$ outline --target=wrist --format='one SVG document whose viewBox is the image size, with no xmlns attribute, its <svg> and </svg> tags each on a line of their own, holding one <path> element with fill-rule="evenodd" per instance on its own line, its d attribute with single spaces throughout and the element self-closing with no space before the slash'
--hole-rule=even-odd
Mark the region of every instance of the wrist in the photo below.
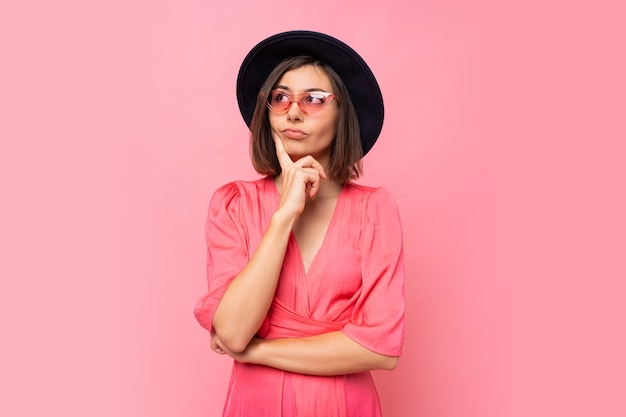
<svg viewBox="0 0 626 417">
<path fill-rule="evenodd" d="M 273 213 L 270 223 L 270 227 L 275 227 L 281 229 L 287 229 L 291 231 L 295 222 L 297 215 L 290 213 L 283 209 L 279 208 Z"/>
<path fill-rule="evenodd" d="M 260 365 L 264 365 L 263 361 L 264 357 L 263 350 L 264 352 L 264 347 L 268 342 L 267 340 L 255 337 L 251 341 L 246 351 L 247 355 L 247 362 L 250 363 Z"/>
</svg>

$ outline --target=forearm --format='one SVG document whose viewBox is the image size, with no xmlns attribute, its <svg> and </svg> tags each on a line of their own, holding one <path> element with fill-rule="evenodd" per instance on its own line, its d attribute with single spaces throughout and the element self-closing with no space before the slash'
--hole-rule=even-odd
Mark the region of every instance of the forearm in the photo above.
<svg viewBox="0 0 626 417">
<path fill-rule="evenodd" d="M 358 344 L 340 331 L 304 338 L 289 338 L 269 340 L 254 339 L 248 349 L 238 360 L 260 364 L 292 372 L 314 375 L 338 375 L 378 369 L 393 369 L 397 365 L 398 357 L 387 356 L 376 353 Z"/>
<path fill-rule="evenodd" d="M 293 219 L 276 211 L 269 226 L 249 262 L 228 287 L 213 317 L 213 327 L 225 345 L 230 349 L 237 352 L 243 351 L 259 328 L 267 314 L 275 292 L 291 230 L 293 226 Z"/>
</svg>

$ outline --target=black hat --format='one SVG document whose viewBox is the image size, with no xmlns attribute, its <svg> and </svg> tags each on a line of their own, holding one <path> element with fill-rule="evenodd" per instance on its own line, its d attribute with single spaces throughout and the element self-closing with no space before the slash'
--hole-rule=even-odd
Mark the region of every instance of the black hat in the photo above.
<svg viewBox="0 0 626 417">
<path fill-rule="evenodd" d="M 369 67 L 356 51 L 341 41 L 328 35 L 310 31 L 290 31 L 277 34 L 262 41 L 253 48 L 245 58 L 240 68 L 237 81 L 237 97 L 240 110 L 246 124 L 250 126 L 260 88 L 273 69 L 286 58 L 298 55 L 308 55 L 330 66 L 339 76 L 346 86 L 354 106 L 360 127 L 363 156 L 370 150 L 376 141 L 382 128 L 384 113 L 383 99 L 378 83 Z"/>
</svg>

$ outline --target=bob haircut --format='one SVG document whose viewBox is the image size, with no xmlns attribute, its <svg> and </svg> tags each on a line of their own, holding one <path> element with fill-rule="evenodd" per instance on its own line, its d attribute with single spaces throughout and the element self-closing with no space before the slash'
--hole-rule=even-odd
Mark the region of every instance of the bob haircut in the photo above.
<svg viewBox="0 0 626 417">
<path fill-rule="evenodd" d="M 267 97 L 285 72 L 305 66 L 313 66 L 322 70 L 329 78 L 338 107 L 338 115 L 335 139 L 332 143 L 330 153 L 330 163 L 327 174 L 330 179 L 342 184 L 360 177 L 362 170 L 361 159 L 363 155 L 358 119 L 347 89 L 342 80 L 332 68 L 310 56 L 302 55 L 288 58 L 277 65 L 269 75 L 260 89 L 252 119 L 250 124 L 251 138 L 250 152 L 253 166 L 258 173 L 269 176 L 277 176 L 282 172 L 277 156 L 268 116 Z"/>
</svg>

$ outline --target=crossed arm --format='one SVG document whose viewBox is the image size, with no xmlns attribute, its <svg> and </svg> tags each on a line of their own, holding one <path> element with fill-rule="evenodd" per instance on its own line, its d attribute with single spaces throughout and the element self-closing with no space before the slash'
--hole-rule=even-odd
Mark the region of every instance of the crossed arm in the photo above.
<svg viewBox="0 0 626 417">
<path fill-rule="evenodd" d="M 376 353 L 356 343 L 341 331 L 336 331 L 304 338 L 288 338 L 267 340 L 254 337 L 245 350 L 239 353 L 233 352 L 224 347 L 216 334 L 212 335 L 211 345 L 217 353 L 227 354 L 240 362 L 264 365 L 291 372 L 322 376 L 346 374 L 377 369 L 391 370 L 397 366 L 398 358 L 394 356 L 387 356 Z"/>
</svg>

